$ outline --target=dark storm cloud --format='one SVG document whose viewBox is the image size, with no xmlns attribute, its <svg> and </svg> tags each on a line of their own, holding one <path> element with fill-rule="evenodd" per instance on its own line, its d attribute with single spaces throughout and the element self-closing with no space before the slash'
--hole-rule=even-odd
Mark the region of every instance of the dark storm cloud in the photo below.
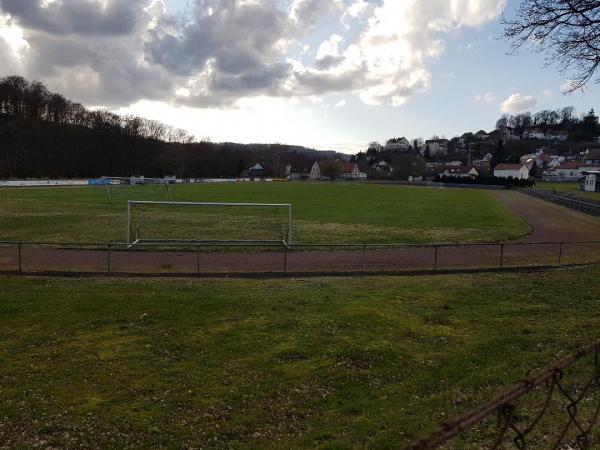
<svg viewBox="0 0 600 450">
<path fill-rule="evenodd" d="M 46 3 L 41 0 L 0 0 L 0 9 L 14 18 L 25 28 L 33 30 L 38 30 L 53 34 L 67 34 L 72 33 L 86 35 L 121 35 L 130 33 L 134 30 L 142 5 L 147 2 L 140 0 L 108 0 L 104 1 L 96 0 L 65 0 Z"/>
</svg>

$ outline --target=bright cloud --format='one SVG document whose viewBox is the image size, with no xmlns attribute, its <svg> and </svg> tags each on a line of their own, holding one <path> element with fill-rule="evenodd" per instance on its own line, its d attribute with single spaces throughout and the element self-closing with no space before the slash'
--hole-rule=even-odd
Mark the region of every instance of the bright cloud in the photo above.
<svg viewBox="0 0 600 450">
<path fill-rule="evenodd" d="M 516 113 L 523 112 L 530 109 L 534 107 L 537 102 L 537 98 L 529 95 L 525 95 L 518 93 L 514 93 L 501 103 L 501 113 Z"/>
<path fill-rule="evenodd" d="M 402 105 L 411 97 L 429 89 L 433 80 L 427 65 L 444 52 L 446 35 L 462 28 L 477 27 L 497 18 L 508 0 L 292 0 L 286 9 L 279 0 L 204 0 L 191 3 L 185 15 L 169 15 L 162 0 L 30 0 L 2 0 L 0 6 L 0 64 L 10 68 L 18 66 L 22 75 L 45 81 L 51 88 L 88 103 L 122 107 L 144 99 L 205 108 L 234 106 L 244 99 L 257 97 L 286 98 L 312 97 L 338 93 L 353 94 L 367 104 Z M 311 33 L 323 23 L 329 24 L 328 38 L 315 46 Z"/>
</svg>

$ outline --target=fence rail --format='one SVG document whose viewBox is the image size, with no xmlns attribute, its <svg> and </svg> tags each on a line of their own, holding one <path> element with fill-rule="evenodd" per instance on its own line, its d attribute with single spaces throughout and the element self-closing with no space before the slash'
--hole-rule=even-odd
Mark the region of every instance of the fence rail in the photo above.
<svg viewBox="0 0 600 450">
<path fill-rule="evenodd" d="M 490 440 L 488 444 L 484 444 L 477 447 L 494 449 L 507 447 L 521 449 L 529 448 L 576 449 L 591 449 L 596 440 L 600 416 L 600 340 L 559 361 L 536 376 L 522 381 L 499 395 L 491 401 L 464 415 L 444 423 L 428 437 L 415 443 L 405 450 L 430 450 L 448 443 L 453 439 L 470 431 L 492 415 L 497 416 L 495 430 L 489 434 L 488 439 L 478 439 L 478 442 Z M 575 381 L 568 386 L 566 380 L 566 371 L 573 368 L 591 355 L 593 362 L 592 374 L 581 377 L 579 373 L 571 373 Z M 536 392 L 542 399 L 540 408 L 532 414 L 518 412 L 525 408 L 528 397 Z M 561 416 L 566 419 L 561 423 L 554 422 L 554 430 L 542 429 L 542 420 L 551 415 L 557 418 Z M 481 428 L 474 431 L 481 437 Z"/>
<path fill-rule="evenodd" d="M 535 197 L 545 200 L 594 216 L 600 216 L 600 204 L 592 201 L 585 201 L 574 198 L 572 194 L 558 192 L 556 191 L 533 188 L 523 189 L 522 192 Z"/>
<path fill-rule="evenodd" d="M 503 243 L 387 244 L 312 244 L 290 245 L 283 241 L 258 242 L 254 241 L 225 242 L 221 241 L 169 242 L 141 242 L 134 245 L 126 243 L 61 243 L 14 241 L 0 241 L 0 273 L 90 273 L 164 275 L 175 274 L 179 275 L 290 274 L 374 274 L 463 270 L 493 270 L 513 268 L 546 267 L 600 262 L 600 241 L 525 242 Z"/>
</svg>

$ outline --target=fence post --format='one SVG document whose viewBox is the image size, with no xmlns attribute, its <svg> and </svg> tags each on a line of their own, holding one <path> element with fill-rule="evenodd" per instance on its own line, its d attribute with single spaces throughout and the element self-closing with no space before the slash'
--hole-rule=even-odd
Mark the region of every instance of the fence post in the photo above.
<svg viewBox="0 0 600 450">
<path fill-rule="evenodd" d="M 363 246 L 362 264 L 363 274 L 367 273 L 366 272 L 366 267 L 367 261 L 366 263 L 367 251 L 367 247 L 365 243 Z"/>
<path fill-rule="evenodd" d="M 200 266 L 200 245 L 197 245 L 197 250 L 196 254 L 197 258 L 195 259 L 197 259 L 196 263 L 197 267 L 197 274 L 200 274 L 201 267 Z"/>
<path fill-rule="evenodd" d="M 504 244 L 500 244 L 500 261 L 499 268 L 502 269 L 503 269 L 503 262 L 504 248 Z"/>
<path fill-rule="evenodd" d="M 110 274 L 111 272 L 111 244 L 107 244 L 107 273 Z"/>
<path fill-rule="evenodd" d="M 288 248 L 286 244 L 284 243 L 283 242 L 284 258 L 284 265 L 283 270 L 284 268 L 284 274 L 287 274 L 287 254 Z"/>
<path fill-rule="evenodd" d="M 22 243 L 20 242 L 17 243 L 18 249 L 18 269 L 19 273 L 22 273 Z"/>
<path fill-rule="evenodd" d="M 564 243 L 564 242 L 561 241 L 559 247 L 558 264 L 558 266 L 561 266 L 562 262 L 563 247 Z"/>
<path fill-rule="evenodd" d="M 437 271 L 438 265 L 438 250 L 439 246 L 437 245 L 435 245 L 434 248 L 434 271 Z"/>
</svg>

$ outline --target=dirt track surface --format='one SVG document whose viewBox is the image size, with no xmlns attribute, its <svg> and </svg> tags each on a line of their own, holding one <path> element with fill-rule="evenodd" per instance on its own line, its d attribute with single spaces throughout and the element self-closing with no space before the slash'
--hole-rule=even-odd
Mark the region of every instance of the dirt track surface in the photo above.
<svg viewBox="0 0 600 450">
<path fill-rule="evenodd" d="M 407 247 L 403 248 L 358 250 L 321 248 L 311 250 L 240 252 L 153 251 L 119 251 L 64 249 L 24 246 L 21 250 L 21 262 L 24 272 L 107 272 L 120 273 L 150 273 L 154 274 L 191 273 L 215 274 L 224 273 L 280 273 L 286 271 L 291 273 L 376 272 L 395 272 L 424 270 L 481 269 L 516 266 L 536 266 L 600 261 L 600 244 L 570 244 L 561 246 L 558 242 L 600 240 L 600 220 L 545 201 L 514 192 L 501 192 L 495 191 L 490 193 L 510 210 L 529 224 L 532 229 L 532 233 L 511 243 L 488 245 L 452 246 L 441 246 L 436 250 L 431 247 Z M 18 249 L 14 247 L 0 247 L 0 270 L 11 271 L 17 270 L 19 258 Z M 528 244 L 533 242 L 550 242 L 542 245 Z"/>
<path fill-rule="evenodd" d="M 547 242 L 600 240 L 600 219 L 555 204 L 550 202 L 512 191 L 490 191 L 490 194 L 514 214 L 526 222 L 532 229 L 532 233 L 513 242 Z"/>
</svg>

